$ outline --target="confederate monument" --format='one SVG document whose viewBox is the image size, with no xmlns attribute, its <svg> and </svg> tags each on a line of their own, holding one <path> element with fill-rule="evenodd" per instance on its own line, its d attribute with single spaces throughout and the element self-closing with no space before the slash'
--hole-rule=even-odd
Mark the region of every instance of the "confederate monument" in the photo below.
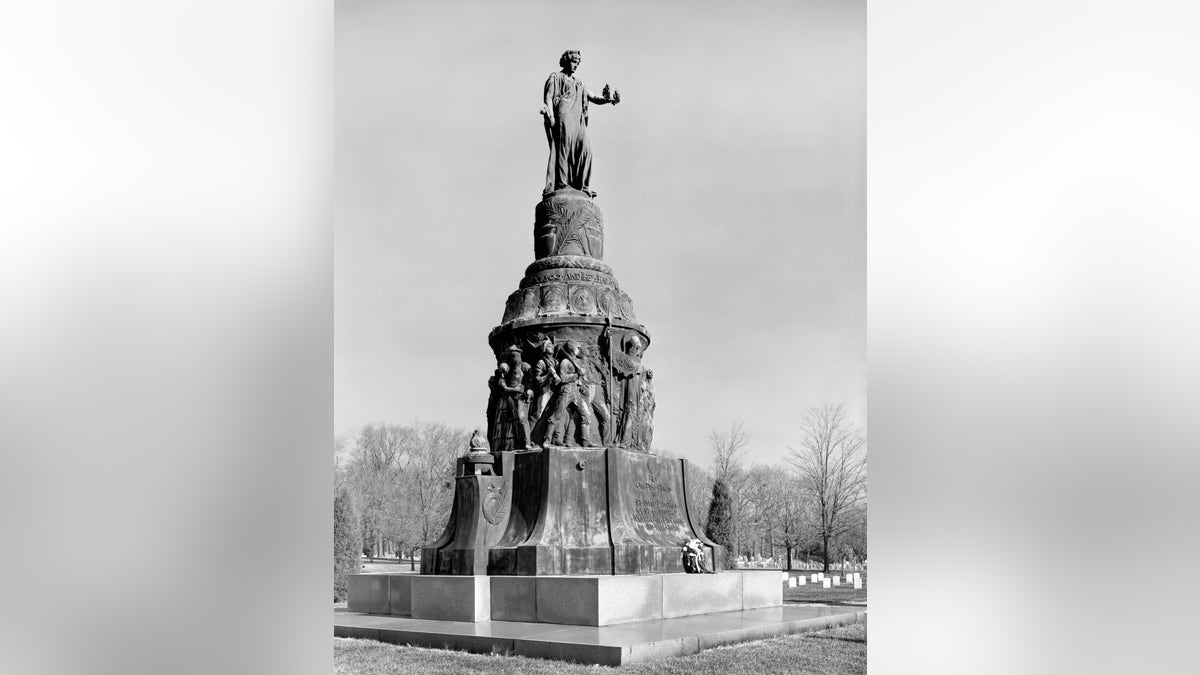
<svg viewBox="0 0 1200 675">
<path fill-rule="evenodd" d="M 651 339 L 603 258 L 605 227 L 591 184 L 591 149 L 587 136 L 589 104 L 617 104 L 621 94 L 606 85 L 597 97 L 576 78 L 580 53 L 568 50 L 543 88 L 542 109 L 549 153 L 544 190 L 533 212 L 533 258 L 487 339 L 497 364 L 477 393 L 488 424 L 475 432 L 457 462 L 452 509 L 443 535 L 422 549 L 421 574 L 362 574 L 349 576 L 348 612 L 335 614 L 335 635 L 410 644 L 615 665 L 690 653 L 707 647 L 847 621 L 845 612 L 833 617 L 829 608 L 785 607 L 779 570 L 729 570 L 725 549 L 707 539 L 688 499 L 686 461 L 653 455 L 654 373 L 643 364 Z M 606 627 L 628 623 L 631 629 L 563 630 L 563 626 Z"/>
<path fill-rule="evenodd" d="M 651 339 L 603 258 L 604 222 L 591 185 L 592 150 L 587 136 L 589 105 L 618 104 L 621 94 L 607 85 L 596 96 L 576 77 L 581 60 L 579 51 L 566 51 L 544 85 L 541 112 L 549 148 L 545 185 L 533 219 L 533 261 L 506 303 L 500 322 L 487 337 L 498 365 L 488 381 L 486 448 L 479 434 L 458 464 L 453 511 L 443 536 L 423 550 L 421 573 L 439 575 L 621 575 L 685 571 L 684 545 L 693 542 L 692 560 L 701 551 L 714 571 L 725 568 L 725 552 L 703 536 L 702 524 L 689 509 L 684 460 L 658 458 L 651 453 L 654 405 L 653 372 L 642 363 Z"/>
</svg>

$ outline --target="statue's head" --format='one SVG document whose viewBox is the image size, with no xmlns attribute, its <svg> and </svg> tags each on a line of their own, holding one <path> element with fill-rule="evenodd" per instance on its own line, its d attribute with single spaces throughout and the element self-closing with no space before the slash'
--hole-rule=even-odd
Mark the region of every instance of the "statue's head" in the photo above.
<svg viewBox="0 0 1200 675">
<path fill-rule="evenodd" d="M 506 352 L 510 360 L 514 365 L 522 363 L 522 352 L 520 347 L 514 345 L 508 348 Z"/>
<path fill-rule="evenodd" d="M 560 67 L 566 68 L 568 64 L 573 62 L 576 66 L 581 62 L 581 56 L 579 50 L 569 50 L 564 52 L 560 58 L 559 63 Z"/>
<path fill-rule="evenodd" d="M 626 353 L 636 357 L 642 355 L 644 348 L 644 346 L 640 337 L 636 335 L 630 335 L 624 340 L 625 344 L 624 345 Z"/>
</svg>

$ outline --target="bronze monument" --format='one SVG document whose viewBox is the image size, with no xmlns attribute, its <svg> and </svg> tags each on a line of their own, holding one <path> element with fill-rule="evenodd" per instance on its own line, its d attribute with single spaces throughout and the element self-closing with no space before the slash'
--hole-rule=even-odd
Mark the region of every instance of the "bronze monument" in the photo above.
<svg viewBox="0 0 1200 675">
<path fill-rule="evenodd" d="M 507 300 L 501 320 L 487 338 L 499 367 L 489 381 L 487 452 L 480 434 L 472 451 L 459 460 L 452 513 L 443 536 L 423 550 L 421 573 L 437 575 L 627 575 L 725 569 L 725 550 L 709 541 L 687 498 L 685 460 L 656 457 L 651 448 L 654 409 L 653 374 L 642 362 L 651 341 L 649 331 L 637 320 L 630 297 L 620 287 L 603 257 L 604 225 L 591 185 L 591 148 L 586 135 L 589 104 L 617 104 L 621 95 L 607 85 L 597 97 L 574 75 L 581 61 L 579 51 L 566 51 L 560 60 L 561 72 L 552 73 L 544 87 L 542 113 L 550 151 L 542 200 L 534 207 L 534 259 Z M 480 456 L 489 451 L 492 463 Z"/>
</svg>

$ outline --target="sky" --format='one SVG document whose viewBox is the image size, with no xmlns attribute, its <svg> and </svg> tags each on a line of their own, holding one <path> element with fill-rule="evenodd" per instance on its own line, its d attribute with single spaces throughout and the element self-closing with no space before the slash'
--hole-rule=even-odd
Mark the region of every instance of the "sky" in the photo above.
<svg viewBox="0 0 1200 675">
<path fill-rule="evenodd" d="M 867 419 L 866 285 L 866 15 L 864 2 L 415 2 L 340 0 L 336 5 L 336 132 L 334 264 L 335 431 L 350 434 L 367 422 L 439 421 L 468 429 L 484 427 L 488 378 L 496 366 L 486 339 L 533 258 L 532 220 L 543 184 L 548 150 L 539 113 L 542 85 L 565 49 L 581 50 L 579 77 L 597 94 L 607 82 L 621 91 L 621 104 L 591 108 L 592 181 L 605 221 L 604 257 L 652 338 L 643 362 L 656 373 L 655 448 L 708 466 L 708 434 L 741 421 L 751 436 L 748 461 L 774 464 L 798 443 L 800 422 L 809 407 L 844 402 L 852 422 L 865 428 Z"/>
</svg>

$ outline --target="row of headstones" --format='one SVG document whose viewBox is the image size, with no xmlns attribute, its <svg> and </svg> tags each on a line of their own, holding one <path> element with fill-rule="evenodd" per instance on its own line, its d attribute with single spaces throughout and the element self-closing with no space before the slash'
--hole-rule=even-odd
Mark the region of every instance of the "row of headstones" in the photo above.
<svg viewBox="0 0 1200 675">
<path fill-rule="evenodd" d="M 814 573 L 807 578 L 803 576 L 795 577 L 783 572 L 783 579 L 786 581 L 789 588 L 795 588 L 801 585 L 806 585 L 806 581 L 810 581 L 814 584 L 821 583 L 823 588 L 827 589 L 842 584 L 842 577 L 839 575 L 834 575 L 830 577 L 825 577 L 824 573 Z M 845 576 L 845 580 L 847 584 L 852 583 L 854 588 L 860 590 L 863 588 L 863 583 L 861 573 L 854 572 Z"/>
<path fill-rule="evenodd" d="M 762 560 L 748 561 L 740 559 L 736 562 L 739 568 L 761 568 L 778 567 L 780 565 L 771 560 Z"/>
<path fill-rule="evenodd" d="M 768 558 L 763 560 L 746 561 L 744 557 L 737 557 L 737 567 L 744 568 L 756 567 L 760 568 L 767 567 L 780 567 L 782 566 Z M 792 561 L 792 569 L 823 569 L 825 563 L 821 562 Z M 828 566 L 837 569 L 851 569 L 859 567 L 859 563 L 847 562 L 833 562 Z"/>
</svg>

